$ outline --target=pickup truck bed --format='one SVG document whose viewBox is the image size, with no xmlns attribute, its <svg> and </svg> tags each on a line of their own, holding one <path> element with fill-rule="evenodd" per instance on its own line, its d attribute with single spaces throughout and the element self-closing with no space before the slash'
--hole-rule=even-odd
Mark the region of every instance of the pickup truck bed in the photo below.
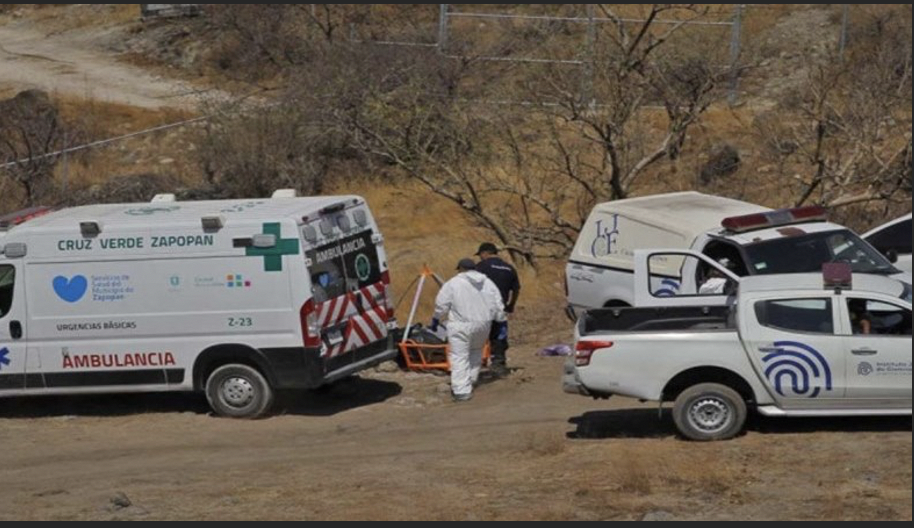
<svg viewBox="0 0 914 528">
<path fill-rule="evenodd" d="M 578 331 L 579 337 L 601 334 L 670 331 L 711 331 L 736 330 L 735 318 L 731 317 L 731 308 L 726 306 L 713 306 L 703 307 L 692 307 L 614 308 L 587 311 L 578 321 Z"/>
</svg>

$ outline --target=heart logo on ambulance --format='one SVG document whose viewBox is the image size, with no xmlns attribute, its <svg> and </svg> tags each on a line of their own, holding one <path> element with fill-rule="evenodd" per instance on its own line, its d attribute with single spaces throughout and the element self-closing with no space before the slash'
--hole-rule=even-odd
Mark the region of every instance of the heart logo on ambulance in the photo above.
<svg viewBox="0 0 914 528">
<path fill-rule="evenodd" d="M 53 288 L 58 297 L 64 301 L 70 303 L 75 303 L 81 300 L 84 296 L 88 289 L 88 282 L 85 276 L 77 275 L 69 279 L 63 276 L 58 276 L 53 279 Z"/>
</svg>

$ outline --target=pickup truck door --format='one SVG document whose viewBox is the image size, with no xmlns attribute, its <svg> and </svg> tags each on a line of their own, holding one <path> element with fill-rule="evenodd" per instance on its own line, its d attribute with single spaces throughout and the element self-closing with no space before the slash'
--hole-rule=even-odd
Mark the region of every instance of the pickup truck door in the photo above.
<svg viewBox="0 0 914 528">
<path fill-rule="evenodd" d="M 861 400 L 855 405 L 885 407 L 910 408 L 912 395 L 912 316 L 911 307 L 900 302 L 873 299 L 848 293 L 840 304 L 846 355 L 848 385 L 847 392 L 848 399 Z"/>
<path fill-rule="evenodd" d="M 732 303 L 740 281 L 739 277 L 707 256 L 695 251 L 674 249 L 652 249 L 648 250 L 635 250 L 635 307 L 708 306 L 724 306 Z M 704 266 L 717 271 L 722 287 L 718 291 L 723 293 L 700 293 L 701 285 L 693 285 L 694 281 L 684 280 L 684 274 L 694 275 L 694 271 L 698 265 Z M 666 285 L 675 283 L 675 289 Z"/>
<path fill-rule="evenodd" d="M 739 310 L 739 325 L 744 347 L 760 379 L 774 399 L 784 408 L 805 409 L 826 409 L 843 404 L 845 395 L 845 338 L 836 333 L 836 317 L 839 312 L 834 295 L 824 292 L 820 295 L 789 297 L 783 295 L 753 298 L 741 303 Z"/>
</svg>

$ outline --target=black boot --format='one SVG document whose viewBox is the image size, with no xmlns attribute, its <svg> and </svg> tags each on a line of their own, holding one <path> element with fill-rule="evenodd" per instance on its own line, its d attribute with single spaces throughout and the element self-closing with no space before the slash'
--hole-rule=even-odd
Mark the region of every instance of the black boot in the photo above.
<svg viewBox="0 0 914 528">
<path fill-rule="evenodd" d="M 507 366 L 507 362 L 506 353 L 508 348 L 508 344 L 506 340 L 490 340 L 491 348 L 490 371 L 498 377 L 505 377 L 509 375 L 510 371 Z"/>
</svg>

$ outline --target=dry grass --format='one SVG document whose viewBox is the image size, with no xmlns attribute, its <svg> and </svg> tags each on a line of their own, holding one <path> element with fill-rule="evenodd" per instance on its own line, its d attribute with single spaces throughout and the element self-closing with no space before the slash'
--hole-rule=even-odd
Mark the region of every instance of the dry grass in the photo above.
<svg viewBox="0 0 914 528">
<path fill-rule="evenodd" d="M 523 446 L 520 450 L 520 454 L 527 456 L 546 457 L 553 457 L 565 453 L 568 447 L 568 440 L 559 432 L 551 432 L 549 433 L 534 433 L 526 438 Z"/>
<path fill-rule="evenodd" d="M 71 190 L 104 183 L 112 178 L 143 173 L 161 174 L 166 173 L 189 183 L 199 180 L 199 171 L 193 158 L 193 127 L 175 129 L 137 137 L 98 147 L 69 154 L 58 162 L 55 172 L 57 193 L 65 193 Z M 71 147 L 184 120 L 192 116 L 189 112 L 177 109 L 152 110 L 80 97 L 53 96 L 68 130 L 66 144 Z M 0 210 L 20 208 L 19 190 L 5 178 L 0 178 Z M 46 198 L 50 204 L 56 198 L 52 195 Z"/>
</svg>

